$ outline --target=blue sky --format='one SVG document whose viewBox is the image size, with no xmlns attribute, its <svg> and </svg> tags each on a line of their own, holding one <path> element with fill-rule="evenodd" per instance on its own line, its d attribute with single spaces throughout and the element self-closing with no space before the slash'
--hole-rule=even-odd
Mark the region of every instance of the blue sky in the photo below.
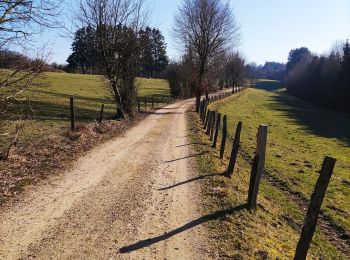
<svg viewBox="0 0 350 260">
<path fill-rule="evenodd" d="M 350 0 L 230 0 L 230 3 L 239 22 L 243 36 L 242 45 L 238 48 L 242 51 L 248 62 L 255 62 L 260 64 L 266 61 L 273 61 L 286 62 L 289 51 L 294 48 L 305 46 L 312 51 L 320 54 L 328 51 L 337 40 L 344 40 L 350 37 Z M 174 21 L 174 16 L 182 0 L 147 0 L 146 2 L 152 13 L 150 19 L 151 26 L 159 27 L 165 37 L 168 44 L 168 53 L 171 59 L 176 59 L 179 55 L 176 47 L 172 42 L 171 32 Z M 58 30 L 45 33 L 42 37 L 43 41 L 50 43 L 53 51 L 52 60 L 63 64 L 70 53 L 71 39 L 60 37 Z"/>
</svg>

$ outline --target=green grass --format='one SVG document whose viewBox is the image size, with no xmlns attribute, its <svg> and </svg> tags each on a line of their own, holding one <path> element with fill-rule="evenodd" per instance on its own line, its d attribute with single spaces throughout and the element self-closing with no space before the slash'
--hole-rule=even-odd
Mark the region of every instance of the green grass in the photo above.
<svg viewBox="0 0 350 260">
<path fill-rule="evenodd" d="M 34 120 L 26 120 L 25 127 L 20 136 L 20 144 L 60 130 L 61 128 L 69 126 L 69 97 L 75 96 L 75 107 L 77 124 L 81 124 L 91 122 L 98 118 L 102 103 L 105 104 L 104 117 L 108 118 L 113 116 L 115 111 L 115 107 L 109 99 L 109 92 L 104 88 L 101 76 L 63 73 L 46 73 L 45 81 L 48 86 L 39 87 L 30 89 L 25 93 L 36 116 Z M 150 79 L 138 78 L 137 82 L 140 97 L 160 96 L 170 97 L 170 91 L 166 81 L 158 79 Z M 5 120 L 0 119 L 2 126 L 2 132 L 9 131 L 13 126 L 13 121 Z M 12 107 L 16 112 L 22 109 L 26 109 L 26 105 L 18 106 Z M 7 141 L 2 141 L 3 144 Z"/>
<path fill-rule="evenodd" d="M 265 124 L 269 125 L 266 165 L 267 170 L 275 177 L 286 182 L 290 190 L 301 193 L 304 198 L 309 199 L 316 183 L 323 160 L 326 154 L 335 157 L 337 161 L 333 176 L 330 183 L 323 206 L 324 212 L 350 233 L 350 120 L 349 116 L 317 107 L 286 94 L 268 92 L 255 89 L 249 89 L 238 96 L 234 96 L 214 103 L 210 107 L 228 116 L 228 131 L 232 136 L 238 120 L 243 122 L 242 141 L 242 149 L 253 155 L 256 144 L 256 135 L 259 124 Z"/>
<path fill-rule="evenodd" d="M 283 86 L 281 82 L 276 80 L 269 80 L 263 79 L 259 79 L 254 81 L 253 86 L 254 87 L 258 89 L 260 89 L 270 91 L 277 91 L 283 88 Z"/>
<path fill-rule="evenodd" d="M 219 175 L 225 171 L 228 164 L 229 152 L 232 146 L 229 141 L 226 150 L 224 160 L 218 158 L 218 149 L 210 148 L 210 142 L 204 132 L 196 114 L 192 112 L 189 116 L 188 121 L 192 131 L 190 136 L 193 152 L 200 155 L 196 157 L 196 166 L 205 181 L 201 192 L 204 197 L 204 214 L 211 214 L 226 209 L 231 209 L 230 214 L 223 215 L 219 218 L 206 223 L 212 243 L 219 258 L 226 259 L 292 259 L 299 238 L 300 228 L 303 222 L 304 214 L 296 203 L 291 200 L 278 189 L 263 178 L 258 198 L 258 208 L 255 214 L 240 206 L 246 204 L 251 167 L 239 154 L 235 171 L 231 180 Z M 317 228 L 309 253 L 309 259 L 347 259 L 334 245 L 327 240 L 324 234 Z M 229 103 L 233 105 L 250 92 L 256 92 L 256 90 L 249 90 L 238 98 L 231 97 L 218 102 L 220 103 Z"/>
</svg>

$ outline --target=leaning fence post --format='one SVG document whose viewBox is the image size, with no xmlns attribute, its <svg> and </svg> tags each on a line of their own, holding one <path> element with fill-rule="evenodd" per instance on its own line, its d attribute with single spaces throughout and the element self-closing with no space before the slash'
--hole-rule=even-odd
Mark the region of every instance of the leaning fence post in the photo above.
<svg viewBox="0 0 350 260">
<path fill-rule="evenodd" d="M 214 131 L 215 124 L 217 119 L 217 112 L 213 111 L 212 120 L 210 130 L 210 141 L 213 141 Z"/>
<path fill-rule="evenodd" d="M 324 160 L 320 174 L 313 193 L 311 199 L 301 232 L 300 239 L 297 246 L 294 259 L 297 260 L 302 260 L 306 259 L 307 253 L 309 249 L 311 241 L 315 231 L 318 217 L 320 212 L 321 206 L 331 178 L 336 161 L 336 159 L 326 156 Z"/>
<path fill-rule="evenodd" d="M 229 164 L 227 170 L 225 174 L 226 177 L 231 178 L 233 174 L 236 163 L 238 152 L 240 144 L 240 138 L 242 127 L 242 123 L 240 120 L 236 128 L 235 137 L 234 137 L 232 149 L 230 157 Z"/>
<path fill-rule="evenodd" d="M 251 210 L 256 210 L 257 203 L 257 199 L 259 188 L 260 183 L 264 169 L 267 139 L 268 127 L 265 125 L 260 125 L 259 128 L 257 136 L 257 147 L 255 156 L 253 160 L 253 163 L 251 173 L 249 190 L 248 195 L 248 208 Z"/>
<path fill-rule="evenodd" d="M 207 126 L 210 116 L 211 113 L 209 108 L 208 107 L 207 111 L 204 123 L 204 125 L 203 129 L 206 129 L 207 127 Z"/>
<path fill-rule="evenodd" d="M 213 115 L 213 111 L 210 111 L 209 116 L 207 127 L 207 129 L 206 134 L 209 135 L 210 135 L 210 131 L 213 118 L 212 119 Z"/>
<path fill-rule="evenodd" d="M 70 97 L 70 110 L 71 126 L 71 130 L 74 131 L 75 129 L 75 117 L 74 102 L 74 97 Z"/>
<path fill-rule="evenodd" d="M 217 140 L 219 131 L 221 118 L 221 114 L 219 112 L 217 115 L 216 123 L 215 132 L 214 139 L 212 147 L 215 148 L 216 148 Z"/>
<path fill-rule="evenodd" d="M 204 104 L 204 109 L 202 117 L 202 123 L 204 124 L 205 123 L 205 119 L 207 111 L 207 107 L 205 102 Z"/>
<path fill-rule="evenodd" d="M 220 151 L 220 158 L 222 159 L 224 156 L 225 146 L 226 142 L 227 128 L 227 115 L 224 115 L 223 118 L 223 122 L 222 137 Z"/>
<path fill-rule="evenodd" d="M 100 113 L 99 122 L 100 124 L 102 122 L 104 109 L 104 104 L 102 104 Z"/>
</svg>

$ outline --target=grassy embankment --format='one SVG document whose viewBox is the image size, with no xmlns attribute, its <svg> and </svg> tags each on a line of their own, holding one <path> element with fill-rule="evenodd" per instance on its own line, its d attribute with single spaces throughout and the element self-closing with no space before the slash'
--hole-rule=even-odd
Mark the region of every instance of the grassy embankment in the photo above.
<svg viewBox="0 0 350 260">
<path fill-rule="evenodd" d="M 350 228 L 350 149 L 349 144 L 350 122 L 348 116 L 316 107 L 288 95 L 268 92 L 255 89 L 249 89 L 242 93 L 211 104 L 211 108 L 216 110 L 228 116 L 228 132 L 233 135 L 237 122 L 242 120 L 243 128 L 241 139 L 242 150 L 253 156 L 256 144 L 256 136 L 258 125 L 263 123 L 269 126 L 266 167 L 269 173 L 284 183 L 288 189 L 299 193 L 304 197 L 309 199 L 317 179 L 324 155 L 331 155 L 338 159 L 334 174 L 323 205 L 324 212 L 349 232 Z M 293 257 L 304 215 L 297 203 L 264 178 L 262 182 L 259 198 L 260 206 L 256 214 L 251 214 L 246 210 L 239 207 L 233 209 L 232 214 L 226 217 L 224 222 L 220 224 L 223 231 L 218 230 L 224 236 L 221 253 L 230 256 L 256 257 L 268 255 L 272 258 L 289 258 Z M 250 165 L 239 155 L 237 168 L 231 181 L 218 176 L 206 178 L 207 188 L 206 194 L 215 194 L 215 201 L 207 207 L 217 211 L 222 203 L 235 206 L 243 205 L 246 201 L 250 170 Z M 196 152 L 205 154 L 198 157 L 197 161 L 200 171 L 205 174 L 210 173 L 222 173 L 226 170 L 230 147 L 226 149 L 225 161 L 218 159 L 216 150 L 211 149 L 206 153 L 209 147 L 201 145 L 195 145 Z M 310 252 L 311 257 L 328 259 L 333 258 L 346 258 L 329 240 L 318 228 Z M 208 137 L 202 133 L 192 135 L 193 142 L 208 143 Z M 196 115 L 190 114 L 193 127 L 200 128 L 199 121 L 194 119 Z M 263 83 L 265 89 L 269 83 Z M 216 225 L 211 225 L 215 231 Z"/>
<path fill-rule="evenodd" d="M 109 92 L 101 86 L 103 86 L 100 76 L 63 73 L 47 73 L 45 81 L 48 86 L 28 90 L 26 94 L 30 101 L 31 106 L 36 116 L 33 120 L 27 120 L 24 128 L 21 132 L 19 142 L 24 143 L 52 132 L 58 131 L 64 127 L 69 127 L 69 97 L 75 96 L 75 104 L 77 124 L 89 123 L 98 118 L 102 102 L 105 104 L 104 117 L 108 118 L 114 115 L 114 105 L 108 100 Z M 166 81 L 157 79 L 143 79 L 138 79 L 139 93 L 140 97 L 162 96 L 166 97 L 170 96 L 169 88 Z M 7 131 L 12 122 L 0 119 L 3 128 L 3 132 Z"/>
</svg>

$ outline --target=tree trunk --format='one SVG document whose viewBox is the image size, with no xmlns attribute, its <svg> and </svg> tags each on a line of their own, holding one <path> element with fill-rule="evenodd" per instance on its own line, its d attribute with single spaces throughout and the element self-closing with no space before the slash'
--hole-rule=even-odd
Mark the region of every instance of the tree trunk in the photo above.
<svg viewBox="0 0 350 260">
<path fill-rule="evenodd" d="M 121 97 L 118 90 L 115 82 L 109 84 L 112 84 L 112 88 L 114 93 L 114 101 L 116 109 L 115 119 L 124 119 L 125 117 L 122 107 L 122 104 Z"/>
</svg>

